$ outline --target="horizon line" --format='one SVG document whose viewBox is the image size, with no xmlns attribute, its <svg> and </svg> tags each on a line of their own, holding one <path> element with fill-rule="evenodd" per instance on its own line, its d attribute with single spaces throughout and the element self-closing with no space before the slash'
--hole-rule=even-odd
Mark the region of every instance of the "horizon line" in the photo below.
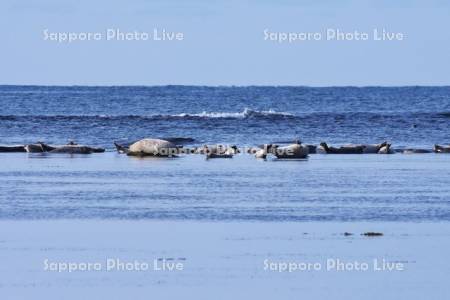
<svg viewBox="0 0 450 300">
<path fill-rule="evenodd" d="M 195 87 L 218 88 L 242 88 L 257 87 L 294 88 L 448 88 L 450 85 L 328 85 L 270 85 L 263 84 L 239 85 L 211 85 L 189 84 L 166 84 L 144 85 L 140 84 L 132 85 L 127 84 L 99 85 L 95 84 L 91 85 L 79 84 L 0 84 L 0 87 L 70 87 L 74 88 L 78 87 L 87 88 L 117 88 L 140 87 L 146 87 L 150 88 L 161 87 Z"/>
</svg>

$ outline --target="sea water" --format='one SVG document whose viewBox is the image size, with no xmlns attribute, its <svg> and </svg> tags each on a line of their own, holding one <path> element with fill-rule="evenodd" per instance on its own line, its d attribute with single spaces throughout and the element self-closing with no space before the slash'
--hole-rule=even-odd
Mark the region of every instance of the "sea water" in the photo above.
<svg viewBox="0 0 450 300">
<path fill-rule="evenodd" d="M 171 159 L 134 158 L 114 153 L 113 141 L 131 141 L 146 137 L 188 137 L 194 139 L 189 146 L 216 143 L 236 144 L 240 146 L 287 142 L 298 138 L 307 143 L 316 144 L 323 141 L 333 144 L 358 143 L 379 143 L 387 139 L 396 148 L 413 147 L 432 148 L 435 143 L 450 144 L 450 87 L 332 88 L 283 87 L 196 87 L 176 86 L 154 87 L 65 87 L 1 86 L 0 91 L 0 144 L 21 144 L 42 141 L 53 144 L 61 144 L 73 139 L 80 143 L 108 148 L 106 153 L 87 155 L 0 153 L 0 219 L 142 219 L 175 220 L 338 221 L 450 221 L 450 154 L 390 155 L 311 155 L 307 160 L 279 161 L 269 158 L 266 162 L 243 154 L 230 159 L 206 161 L 202 155 L 187 155 Z"/>
</svg>

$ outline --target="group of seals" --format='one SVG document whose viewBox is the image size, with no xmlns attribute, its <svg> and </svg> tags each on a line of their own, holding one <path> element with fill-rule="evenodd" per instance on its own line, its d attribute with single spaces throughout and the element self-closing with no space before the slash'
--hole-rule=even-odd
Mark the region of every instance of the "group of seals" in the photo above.
<svg viewBox="0 0 450 300">
<path fill-rule="evenodd" d="M 17 152 L 40 153 L 55 153 L 78 154 L 83 154 L 100 153 L 105 152 L 105 148 L 97 148 L 81 145 L 76 144 L 75 142 L 71 141 L 67 145 L 55 146 L 51 146 L 41 142 L 38 142 L 34 144 L 21 145 L 17 146 L 4 146 L 0 147 L 0 152 Z"/>
<path fill-rule="evenodd" d="M 247 152 L 255 155 L 256 158 L 265 159 L 268 154 L 273 154 L 279 158 L 305 158 L 309 154 L 388 154 L 393 154 L 398 153 L 409 154 L 432 153 L 450 153 L 450 145 L 446 146 L 440 145 L 435 145 L 433 149 L 414 149 L 410 148 L 404 149 L 393 149 L 391 144 L 385 141 L 379 144 L 370 144 L 348 145 L 337 147 L 329 146 L 327 143 L 323 142 L 318 146 L 312 145 L 304 145 L 297 141 L 292 145 L 281 147 L 271 144 L 267 144 L 256 147 L 250 148 Z M 287 156 L 281 155 L 277 155 L 275 149 L 285 149 L 287 148 L 297 148 L 293 155 Z"/>
<path fill-rule="evenodd" d="M 319 146 L 302 144 L 298 139 L 291 144 L 285 146 L 281 146 L 273 144 L 265 144 L 257 147 L 249 148 L 246 152 L 252 154 L 257 158 L 266 159 L 268 155 L 273 155 L 279 159 L 303 159 L 307 158 L 309 154 L 317 153 L 326 154 L 385 154 L 402 153 L 406 154 L 425 153 L 450 153 L 450 145 L 447 146 L 435 144 L 434 149 L 405 149 L 393 150 L 390 143 L 385 142 L 374 144 L 346 145 L 339 147 L 330 146 L 323 141 Z M 121 144 L 114 142 L 115 147 L 119 153 L 124 153 L 130 156 L 174 157 L 181 153 L 188 154 L 205 154 L 207 159 L 218 158 L 231 158 L 242 151 L 236 146 L 210 145 L 205 145 L 199 148 L 185 149 L 181 146 L 172 142 L 180 139 L 163 139 L 145 138 L 127 145 Z M 54 153 L 83 154 L 100 153 L 105 152 L 105 148 L 98 148 L 76 144 L 75 142 L 70 142 L 66 145 L 54 146 L 39 142 L 33 144 L 9 146 L 0 146 L 0 152 Z"/>
<path fill-rule="evenodd" d="M 440 153 L 450 153 L 450 145 L 446 146 L 436 144 L 433 149 L 408 148 L 404 149 L 392 149 L 391 144 L 384 142 L 380 144 L 374 144 L 352 145 L 343 146 L 338 148 L 334 147 L 329 147 L 326 143 L 322 142 L 316 150 L 317 153 L 332 154 L 367 154 L 371 153 L 375 154 L 392 154 L 396 153 L 411 154 Z"/>
<path fill-rule="evenodd" d="M 248 153 L 254 154 L 256 158 L 266 159 L 268 154 L 272 154 L 281 159 L 304 159 L 310 154 L 320 153 L 323 154 L 360 154 L 373 153 L 386 154 L 393 153 L 391 149 L 391 145 L 386 142 L 380 144 L 366 145 L 351 145 L 339 147 L 330 147 L 324 142 L 318 146 L 312 145 L 304 145 L 298 140 L 290 145 L 281 147 L 277 145 L 269 144 L 263 145 L 257 148 L 250 148 Z"/>
<path fill-rule="evenodd" d="M 118 142 L 114 142 L 115 147 L 119 153 L 124 153 L 130 156 L 135 156 L 142 157 L 146 156 L 161 157 L 176 157 L 179 153 L 194 154 L 205 154 L 207 159 L 218 158 L 232 158 L 235 154 L 239 153 L 237 146 L 232 146 L 228 147 L 220 145 L 215 146 L 205 145 L 203 147 L 190 149 L 186 150 L 181 146 L 167 140 L 159 139 L 146 138 L 130 144 L 130 145 L 119 144 Z"/>
<path fill-rule="evenodd" d="M 114 145 L 119 153 L 124 153 L 130 156 L 176 157 L 178 153 L 189 153 L 202 154 L 206 156 L 206 159 L 225 158 L 231 158 L 235 155 L 241 152 L 236 145 L 229 146 L 219 145 L 207 145 L 187 151 L 181 151 L 182 146 L 178 146 L 173 143 L 166 140 L 146 138 L 133 143 L 128 146 L 115 142 Z M 259 158 L 266 158 L 267 154 L 272 154 L 281 159 L 305 159 L 308 155 L 308 147 L 300 143 L 300 141 L 297 141 L 290 145 L 281 147 L 277 145 L 265 145 L 263 149 L 255 149 L 255 156 Z"/>
</svg>

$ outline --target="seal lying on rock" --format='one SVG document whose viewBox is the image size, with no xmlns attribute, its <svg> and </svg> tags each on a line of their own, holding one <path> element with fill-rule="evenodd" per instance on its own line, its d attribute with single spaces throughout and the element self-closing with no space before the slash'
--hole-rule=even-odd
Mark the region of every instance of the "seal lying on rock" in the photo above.
<svg viewBox="0 0 450 300">
<path fill-rule="evenodd" d="M 280 147 L 276 145 L 271 147 L 274 150 L 270 151 L 279 159 L 304 159 L 308 157 L 309 151 L 308 146 L 304 145 L 302 145 L 300 141 L 295 141 L 295 143 L 287 146 Z"/>
<path fill-rule="evenodd" d="M 323 142 L 319 144 L 323 150 L 326 154 L 363 154 L 364 152 L 364 147 L 360 145 L 352 146 L 345 146 L 338 148 L 333 147 L 329 147 L 326 142 Z"/>
<path fill-rule="evenodd" d="M 16 146 L 0 146 L 0 153 L 6 153 L 6 152 L 10 153 L 17 152 L 26 152 L 25 148 L 26 147 L 22 145 L 18 145 Z"/>
<path fill-rule="evenodd" d="M 422 154 L 431 153 L 434 151 L 427 149 L 405 149 L 401 150 L 401 153 L 406 154 Z"/>
<path fill-rule="evenodd" d="M 434 147 L 434 152 L 439 153 L 450 153 L 450 144 L 449 146 L 445 146 L 437 145 L 437 143 Z"/>
<path fill-rule="evenodd" d="M 148 156 L 165 157 L 169 157 L 176 156 L 176 153 L 178 153 L 178 147 L 173 143 L 165 140 L 157 139 L 148 138 L 137 141 L 127 147 L 119 144 L 115 142 L 114 144 L 116 148 L 119 153 L 125 153 L 130 156 Z"/>
<path fill-rule="evenodd" d="M 378 144 L 371 144 L 349 145 L 345 145 L 341 147 L 337 148 L 333 147 L 329 147 L 326 143 L 322 142 L 316 152 L 328 154 L 387 154 L 394 153 L 390 149 L 391 145 L 385 142 Z"/>
<path fill-rule="evenodd" d="M 53 147 L 41 142 L 38 142 L 34 144 L 29 144 L 25 146 L 25 148 L 26 152 L 31 153 L 38 153 L 49 152 L 56 149 L 57 148 Z"/>
<path fill-rule="evenodd" d="M 65 146 L 58 147 L 53 150 L 49 151 L 49 153 L 57 153 L 78 154 L 86 154 L 97 153 L 101 153 L 105 152 L 105 148 L 95 148 L 87 146 L 79 145 L 63 145 Z"/>
<path fill-rule="evenodd" d="M 45 152 L 52 153 L 56 153 L 79 154 L 83 154 L 100 153 L 105 152 L 105 148 L 97 148 L 81 145 L 79 145 L 74 142 L 70 142 L 66 145 L 58 146 L 51 146 L 41 142 L 37 142 L 36 144 L 30 144 L 25 146 L 26 151 L 30 153 L 41 153 Z"/>
<path fill-rule="evenodd" d="M 388 144 L 386 141 L 380 144 L 367 144 L 361 145 L 363 148 L 363 153 L 366 154 L 377 154 L 381 152 L 379 151 L 388 145 Z M 383 151 L 386 152 L 386 149 Z M 390 145 L 389 146 L 390 148 Z"/>
</svg>

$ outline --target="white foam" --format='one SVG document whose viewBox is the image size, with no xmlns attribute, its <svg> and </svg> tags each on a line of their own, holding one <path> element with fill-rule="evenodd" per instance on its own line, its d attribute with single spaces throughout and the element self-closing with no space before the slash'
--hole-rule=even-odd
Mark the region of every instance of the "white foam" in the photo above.
<svg viewBox="0 0 450 300">
<path fill-rule="evenodd" d="M 294 116 L 293 114 L 284 112 L 277 112 L 271 109 L 267 111 L 262 111 L 254 110 L 246 108 L 241 112 L 208 112 L 204 111 L 200 113 L 194 114 L 183 113 L 181 114 L 173 115 L 171 116 L 184 117 L 189 117 L 212 118 L 246 118 L 254 116 L 286 116 L 290 117 Z"/>
</svg>

